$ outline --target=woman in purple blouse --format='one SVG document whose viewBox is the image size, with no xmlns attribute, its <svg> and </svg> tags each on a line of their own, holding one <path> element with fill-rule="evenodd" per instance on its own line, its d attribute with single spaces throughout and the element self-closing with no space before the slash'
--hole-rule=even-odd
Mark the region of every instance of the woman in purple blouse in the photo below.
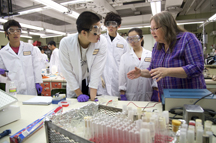
<svg viewBox="0 0 216 143">
<path fill-rule="evenodd" d="M 140 70 L 136 66 L 134 70 L 130 71 L 127 75 L 129 79 L 134 79 L 140 77 L 140 76 L 145 77 L 152 77 L 153 79 L 157 79 L 160 96 L 163 94 L 163 89 L 180 89 L 178 88 L 187 89 L 201 89 L 206 88 L 204 77 L 202 73 L 204 68 L 204 61 L 202 48 L 201 44 L 194 34 L 187 32 L 183 29 L 177 26 L 176 22 L 172 15 L 168 12 L 164 11 L 153 16 L 150 20 L 151 24 L 151 28 L 150 30 L 152 35 L 156 41 L 152 53 L 152 59 L 149 68 Z"/>
</svg>

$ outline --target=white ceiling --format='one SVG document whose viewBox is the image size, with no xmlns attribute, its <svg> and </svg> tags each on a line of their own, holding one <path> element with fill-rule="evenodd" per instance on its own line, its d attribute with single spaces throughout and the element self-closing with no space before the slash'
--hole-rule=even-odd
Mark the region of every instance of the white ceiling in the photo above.
<svg viewBox="0 0 216 143">
<path fill-rule="evenodd" d="M 79 2 L 75 4 L 71 4 L 63 5 L 70 10 L 80 13 L 87 10 L 94 12 L 101 16 L 101 18 L 105 17 L 106 13 L 112 11 L 118 13 L 122 18 L 122 27 L 131 27 L 149 25 L 149 20 L 152 15 L 150 4 L 149 0 L 93 0 L 89 2 L 82 2 L 85 0 L 73 0 Z M 44 5 L 33 0 L 12 0 L 13 8 L 13 12 L 18 13 L 27 10 L 38 8 L 42 8 L 44 9 L 41 11 L 27 14 L 23 15 L 16 15 L 8 17 L 7 15 L 4 19 L 12 18 L 22 23 L 42 27 L 45 29 L 50 29 L 59 31 L 67 33 L 72 33 L 76 32 L 76 24 L 75 26 L 76 19 L 71 17 L 66 14 L 58 12 L 54 9 L 48 8 L 44 8 L 46 6 Z M 162 0 L 161 5 L 161 10 L 167 10 L 171 12 L 174 17 L 178 18 L 179 16 L 183 17 L 192 14 L 200 14 L 212 12 L 216 13 L 216 0 Z M 193 18 L 188 21 L 198 21 L 202 20 L 203 21 L 209 17 L 205 17 L 201 19 Z M 53 0 L 57 3 L 62 3 L 72 1 L 70 0 Z M 45 33 L 42 31 L 38 31 L 31 29 L 25 29 L 31 32 L 36 32 Z M 186 20 L 182 20 L 178 22 L 186 22 Z M 4 0 L 2 1 L 8 1 Z"/>
</svg>

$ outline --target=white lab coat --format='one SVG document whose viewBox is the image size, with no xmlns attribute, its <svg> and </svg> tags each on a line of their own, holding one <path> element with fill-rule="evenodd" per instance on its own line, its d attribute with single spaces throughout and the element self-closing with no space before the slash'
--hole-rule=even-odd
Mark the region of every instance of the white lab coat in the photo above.
<svg viewBox="0 0 216 143">
<path fill-rule="evenodd" d="M 78 89 L 78 88 L 82 89 L 82 74 L 81 59 L 80 48 L 78 40 L 78 33 L 65 37 L 60 41 L 59 54 L 59 58 L 61 71 L 67 82 L 67 97 L 76 97 L 74 90 Z M 92 88 L 96 89 L 98 88 L 99 78 L 101 75 L 103 71 L 106 59 L 106 53 L 107 45 L 106 40 L 104 36 L 100 36 L 100 40 L 96 43 L 90 43 L 88 50 L 86 54 L 88 68 L 89 74 L 88 73 L 90 82 L 89 83 L 89 87 Z"/>
<path fill-rule="evenodd" d="M 152 55 L 152 52 L 143 48 L 142 56 L 140 61 L 138 58 L 131 47 L 131 50 L 123 55 L 121 58 L 119 74 L 119 91 L 122 90 L 126 91 L 126 96 L 128 100 L 133 101 L 149 101 L 151 100 L 152 92 L 152 87 L 157 87 L 157 82 L 151 78 L 147 78 L 141 77 L 132 80 L 127 78 L 127 73 L 137 67 L 141 69 L 145 69 L 149 67 L 150 63 L 150 59 Z"/>
<path fill-rule="evenodd" d="M 37 46 L 34 46 L 36 53 L 37 58 L 39 58 L 40 64 L 40 69 L 41 67 L 40 74 L 42 71 L 43 66 L 42 62 L 43 58 L 42 60 L 42 56 L 41 52 Z"/>
<path fill-rule="evenodd" d="M 41 52 L 42 58 L 42 62 L 41 60 L 42 68 L 42 69 L 46 69 L 46 67 L 47 67 L 49 63 L 48 60 L 48 56 L 46 54 L 42 53 Z"/>
<path fill-rule="evenodd" d="M 11 81 L 15 82 L 15 84 L 17 88 L 17 94 L 33 95 L 37 95 L 35 84 L 36 83 L 42 83 L 41 71 L 39 58 L 36 55 L 36 51 L 33 46 L 33 45 L 20 41 L 20 45 L 18 55 L 12 50 L 9 44 L 9 43 L 1 50 L 0 51 L 0 68 L 8 70 L 6 85 L 6 91 L 10 90 L 9 89 L 10 83 Z"/>
<path fill-rule="evenodd" d="M 50 59 L 50 72 L 52 72 L 52 66 L 54 65 L 58 68 L 58 72 L 60 72 L 59 61 L 59 49 L 57 48 L 55 48 L 52 52 Z"/>
<path fill-rule="evenodd" d="M 117 35 L 112 42 L 108 33 L 108 32 L 103 35 L 106 37 L 107 43 L 107 58 L 105 67 L 103 73 L 102 77 L 105 82 L 105 88 L 103 88 L 101 80 L 100 81 L 97 93 L 99 95 L 105 95 L 118 96 L 119 98 L 120 94 L 118 88 L 119 81 L 118 76 L 119 78 L 119 68 L 121 56 L 129 50 L 129 47 L 127 41 L 121 36 L 117 33 Z"/>
</svg>

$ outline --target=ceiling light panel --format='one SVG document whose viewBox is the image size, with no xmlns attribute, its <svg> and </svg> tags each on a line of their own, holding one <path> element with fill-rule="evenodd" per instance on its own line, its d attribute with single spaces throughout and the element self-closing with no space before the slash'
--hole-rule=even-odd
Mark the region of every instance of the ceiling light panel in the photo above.
<svg viewBox="0 0 216 143">
<path fill-rule="evenodd" d="M 43 4 L 47 7 L 49 7 L 53 9 L 62 13 L 65 13 L 69 16 L 77 19 L 79 15 L 80 14 L 74 11 L 71 11 L 67 8 L 62 5 L 55 2 L 51 0 L 33 0 L 39 3 Z M 74 0 L 73 2 L 75 2 Z"/>
<path fill-rule="evenodd" d="M 62 35 L 66 35 L 66 33 L 62 32 L 49 29 L 46 29 L 46 32 L 51 33 Z"/>
<path fill-rule="evenodd" d="M 161 1 L 157 1 L 153 2 L 150 2 L 152 13 L 154 15 L 161 12 Z"/>
<path fill-rule="evenodd" d="M 39 3 L 43 4 L 51 8 L 60 12 L 64 12 L 62 13 L 67 12 L 68 12 L 68 9 L 65 7 L 51 0 L 33 0 Z"/>
<path fill-rule="evenodd" d="M 27 38 L 33 39 L 32 38 L 31 36 L 24 35 L 20 35 L 20 37 Z"/>
<path fill-rule="evenodd" d="M 26 28 L 38 30 L 43 30 L 45 28 L 35 26 L 22 23 L 20 23 L 21 26 Z"/>
<path fill-rule="evenodd" d="M 40 37 L 41 38 L 46 38 L 55 37 L 59 37 L 63 35 L 52 35 L 48 34 L 50 35 L 45 34 L 41 34 Z"/>
<path fill-rule="evenodd" d="M 211 21 L 216 20 L 216 13 L 207 20 Z"/>
<path fill-rule="evenodd" d="M 43 10 L 43 8 L 34 8 L 36 9 L 32 9 L 24 11 L 19 12 L 19 15 L 30 14 L 30 13 L 39 12 Z"/>
<path fill-rule="evenodd" d="M 84 3 L 89 2 L 94 0 L 73 0 L 75 1 L 71 1 L 60 3 L 62 5 L 67 5 L 80 3 Z"/>
</svg>

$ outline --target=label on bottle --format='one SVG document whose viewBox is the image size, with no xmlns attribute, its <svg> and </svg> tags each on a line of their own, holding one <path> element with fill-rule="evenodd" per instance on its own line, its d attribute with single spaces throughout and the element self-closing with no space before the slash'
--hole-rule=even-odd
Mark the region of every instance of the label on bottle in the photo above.
<svg viewBox="0 0 216 143">
<path fill-rule="evenodd" d="M 13 88 L 9 89 L 9 92 L 17 92 L 17 89 L 16 88 Z"/>
</svg>

